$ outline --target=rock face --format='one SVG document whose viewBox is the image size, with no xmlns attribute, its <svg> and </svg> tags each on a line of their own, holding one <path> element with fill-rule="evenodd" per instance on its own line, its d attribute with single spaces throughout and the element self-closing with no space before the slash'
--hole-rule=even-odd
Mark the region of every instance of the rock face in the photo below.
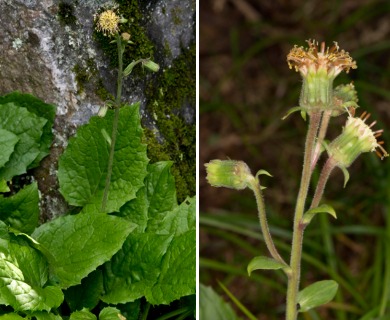
<svg viewBox="0 0 390 320">
<path fill-rule="evenodd" d="M 77 127 L 87 122 L 92 115 L 96 114 L 103 101 L 96 87 L 98 83 L 111 93 L 115 93 L 116 72 L 111 66 L 108 58 L 93 39 L 93 14 L 108 1 L 96 0 L 58 1 L 54 0 L 0 0 L 0 22 L 2 26 L 0 30 L 0 96 L 16 90 L 34 95 L 46 102 L 57 106 L 57 117 L 54 128 L 55 138 L 51 154 L 43 163 L 40 169 L 34 174 L 38 180 L 42 194 L 42 205 L 44 213 L 48 218 L 65 212 L 67 208 L 59 193 L 55 174 L 58 158 L 67 144 L 69 136 L 73 135 Z M 139 1 L 143 25 L 148 36 L 155 46 L 155 56 L 150 58 L 159 63 L 162 70 L 170 68 L 172 61 L 180 55 L 182 50 L 195 41 L 195 0 L 173 0 L 171 1 Z M 142 80 L 133 79 L 125 81 L 123 100 L 129 103 L 140 101 L 143 116 L 149 126 L 153 126 L 153 119 L 145 110 L 147 99 Z M 183 108 L 188 122 L 194 122 L 194 104 L 183 101 Z M 89 80 L 89 76 L 97 79 L 94 84 L 81 87 L 80 79 Z M 128 1 L 134 4 L 138 1 Z"/>
</svg>

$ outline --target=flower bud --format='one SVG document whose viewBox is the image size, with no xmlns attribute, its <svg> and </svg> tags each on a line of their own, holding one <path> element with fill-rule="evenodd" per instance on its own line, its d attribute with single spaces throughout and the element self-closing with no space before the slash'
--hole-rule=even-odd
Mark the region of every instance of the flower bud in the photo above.
<svg viewBox="0 0 390 320">
<path fill-rule="evenodd" d="M 249 168 L 246 163 L 242 161 L 228 160 L 213 160 L 206 164 L 205 163 L 207 174 L 207 179 L 210 185 L 217 187 L 223 187 L 241 190 L 249 187 L 251 182 L 255 179 L 251 173 Z"/>
<path fill-rule="evenodd" d="M 144 59 L 143 61 L 142 59 L 142 65 L 153 72 L 157 72 L 159 69 L 160 68 L 158 64 L 148 59 Z"/>
<path fill-rule="evenodd" d="M 376 151 L 377 155 L 382 159 L 388 156 L 388 154 L 382 146 L 383 142 L 381 141 L 377 142 L 377 138 L 382 134 L 383 130 L 373 131 L 371 128 L 375 125 L 375 121 L 368 126 L 365 122 L 369 117 L 371 115 L 364 112 L 360 118 L 348 117 L 346 124 L 341 135 L 340 135 L 328 145 L 327 149 L 329 156 L 333 158 L 337 166 L 344 168 L 348 168 L 361 153 Z"/>
<path fill-rule="evenodd" d="M 358 103 L 357 93 L 353 84 L 352 83 L 345 85 L 340 85 L 335 88 L 333 93 L 333 97 L 332 116 L 337 116 L 343 113 L 347 112 L 347 107 L 349 110 L 349 112 L 354 112 L 355 108 L 358 108 L 357 101 Z"/>
<path fill-rule="evenodd" d="M 130 34 L 126 32 L 125 32 L 121 34 L 122 39 L 125 41 L 129 41 L 130 39 Z"/>
</svg>

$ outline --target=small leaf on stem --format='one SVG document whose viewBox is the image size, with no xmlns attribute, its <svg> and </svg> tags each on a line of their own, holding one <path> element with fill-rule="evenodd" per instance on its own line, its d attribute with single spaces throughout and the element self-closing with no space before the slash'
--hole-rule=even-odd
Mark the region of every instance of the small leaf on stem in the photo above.
<svg viewBox="0 0 390 320">
<path fill-rule="evenodd" d="M 298 293 L 297 301 L 300 305 L 299 312 L 305 312 L 311 309 L 327 303 L 331 301 L 334 297 L 338 289 L 338 283 L 332 280 L 322 280 L 324 281 L 319 281 L 305 288 Z"/>
<path fill-rule="evenodd" d="M 343 185 L 344 189 L 350 177 L 348 170 L 344 167 L 340 167 L 340 168 L 342 171 L 344 175 L 344 187 Z"/>
<path fill-rule="evenodd" d="M 328 205 L 324 204 L 315 208 L 310 209 L 303 215 L 302 222 L 303 223 L 306 225 L 308 225 L 316 214 L 321 213 L 327 213 L 331 215 L 336 219 L 337 219 L 337 216 L 335 211 L 333 207 L 332 207 Z"/>
<path fill-rule="evenodd" d="M 275 270 L 284 268 L 288 267 L 286 265 L 271 258 L 263 256 L 257 256 L 252 259 L 249 263 L 247 269 L 249 277 L 251 275 L 252 271 L 261 269 L 266 270 Z"/>
</svg>

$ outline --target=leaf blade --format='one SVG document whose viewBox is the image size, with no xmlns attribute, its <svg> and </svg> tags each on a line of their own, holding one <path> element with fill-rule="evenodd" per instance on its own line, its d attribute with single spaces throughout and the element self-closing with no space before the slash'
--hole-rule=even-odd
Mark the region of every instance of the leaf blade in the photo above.
<svg viewBox="0 0 390 320">
<path fill-rule="evenodd" d="M 299 312 L 305 312 L 311 309 L 327 303 L 333 299 L 336 294 L 338 289 L 338 283 L 332 280 L 324 280 L 316 282 L 305 288 L 298 293 L 297 301 L 300 306 Z"/>
</svg>

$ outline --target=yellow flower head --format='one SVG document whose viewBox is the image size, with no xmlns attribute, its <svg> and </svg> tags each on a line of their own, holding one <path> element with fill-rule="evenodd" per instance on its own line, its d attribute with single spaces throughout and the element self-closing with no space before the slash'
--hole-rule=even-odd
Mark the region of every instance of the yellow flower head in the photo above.
<svg viewBox="0 0 390 320">
<path fill-rule="evenodd" d="M 95 18 L 96 24 L 96 30 L 100 31 L 101 32 L 106 36 L 111 36 L 116 34 L 120 31 L 118 26 L 120 21 L 120 17 L 113 10 L 109 9 L 110 10 L 106 10 L 99 14 L 95 15 L 94 20 Z"/>
<path fill-rule="evenodd" d="M 325 42 L 322 42 L 320 48 L 317 41 L 313 40 L 307 40 L 309 47 L 305 49 L 305 48 L 296 46 L 291 50 L 287 57 L 287 61 L 291 70 L 293 66 L 298 73 L 298 71 L 305 77 L 310 70 L 316 72 L 323 69 L 330 77 L 335 78 L 340 72 L 344 70 L 348 73 L 351 68 L 356 69 L 357 68 L 356 63 L 351 57 L 348 52 L 340 49 L 336 41 L 331 48 L 327 47 L 325 50 Z"/>
</svg>

